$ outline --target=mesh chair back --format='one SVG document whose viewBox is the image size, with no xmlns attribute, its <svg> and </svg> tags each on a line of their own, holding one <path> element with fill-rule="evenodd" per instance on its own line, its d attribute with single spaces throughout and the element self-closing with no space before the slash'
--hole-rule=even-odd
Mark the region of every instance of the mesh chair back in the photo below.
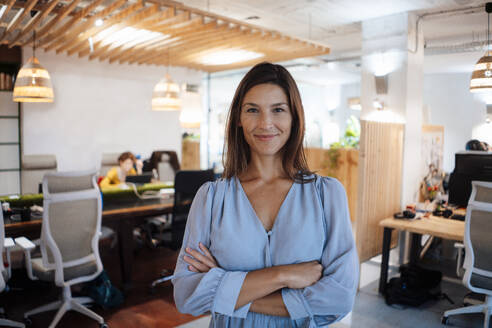
<svg viewBox="0 0 492 328">
<path fill-rule="evenodd" d="M 466 228 L 465 237 L 469 236 L 474 260 L 472 264 L 474 268 L 487 271 L 492 275 L 492 183 L 473 181 L 472 183 L 473 189 L 467 210 L 468 211 L 467 216 Z"/>
<path fill-rule="evenodd" d="M 176 173 L 174 184 L 175 193 L 174 198 L 173 216 L 171 229 L 172 239 L 171 247 L 178 250 L 181 246 L 187 219 L 191 204 L 198 190 L 205 182 L 214 180 L 214 174 L 213 170 L 183 170 Z"/>
<path fill-rule="evenodd" d="M 470 216 L 470 239 L 472 246 L 474 258 L 473 267 L 482 270 L 490 271 L 492 275 L 492 210 L 489 211 L 472 208 Z"/>
<path fill-rule="evenodd" d="M 44 200 L 44 208 L 41 250 L 43 255 L 43 262 L 53 265 L 55 261 L 53 253 L 58 252 L 61 256 L 63 263 L 79 260 L 97 253 L 97 249 L 94 249 L 93 239 L 98 238 L 101 222 L 101 196 L 95 180 L 95 172 L 86 172 L 70 174 L 65 173 L 47 174 L 43 180 Z M 49 237 L 54 241 L 55 247 L 50 247 L 46 241 Z"/>
<path fill-rule="evenodd" d="M 486 185 L 488 184 L 475 184 L 476 192 L 475 198 L 474 199 L 475 201 L 487 203 L 492 204 L 492 187 L 488 186 Z"/>
</svg>

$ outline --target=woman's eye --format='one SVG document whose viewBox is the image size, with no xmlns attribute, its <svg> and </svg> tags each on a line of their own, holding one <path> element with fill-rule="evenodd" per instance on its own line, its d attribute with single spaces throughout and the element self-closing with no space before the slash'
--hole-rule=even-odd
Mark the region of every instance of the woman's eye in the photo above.
<svg viewBox="0 0 492 328">
<path fill-rule="evenodd" d="M 273 109 L 275 110 L 273 111 L 278 112 L 282 112 L 286 110 L 282 109 L 284 108 L 278 107 Z"/>
<path fill-rule="evenodd" d="M 248 108 L 247 107 L 246 112 L 250 112 L 253 113 L 259 111 L 255 108 Z"/>
</svg>

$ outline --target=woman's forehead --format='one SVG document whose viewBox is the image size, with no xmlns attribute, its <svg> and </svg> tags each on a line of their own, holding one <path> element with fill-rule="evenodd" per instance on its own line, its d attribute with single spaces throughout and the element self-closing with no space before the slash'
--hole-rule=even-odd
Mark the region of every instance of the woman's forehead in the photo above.
<svg viewBox="0 0 492 328">
<path fill-rule="evenodd" d="M 243 100 L 243 104 L 250 103 L 256 104 L 263 103 L 273 104 L 280 103 L 287 103 L 288 100 L 285 91 L 279 86 L 275 84 L 258 84 L 247 91 L 245 95 Z"/>
</svg>

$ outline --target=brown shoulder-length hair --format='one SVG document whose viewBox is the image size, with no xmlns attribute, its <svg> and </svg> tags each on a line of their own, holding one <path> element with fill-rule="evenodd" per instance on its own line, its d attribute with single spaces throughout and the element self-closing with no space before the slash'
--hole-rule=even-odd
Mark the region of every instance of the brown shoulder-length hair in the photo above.
<svg viewBox="0 0 492 328">
<path fill-rule="evenodd" d="M 241 81 L 236 91 L 230 107 L 227 119 L 226 132 L 226 139 L 224 144 L 223 159 L 224 171 L 222 177 L 227 179 L 239 175 L 245 171 L 251 159 L 251 153 L 249 145 L 246 141 L 241 127 L 239 126 L 241 109 L 244 98 L 247 92 L 253 87 L 260 84 L 274 84 L 282 88 L 288 99 L 288 103 L 292 117 L 292 123 L 290 135 L 286 143 L 282 149 L 283 153 L 283 168 L 288 177 L 299 183 L 305 183 L 313 180 L 306 177 L 312 174 L 308 167 L 303 146 L 305 127 L 304 111 L 298 88 L 292 76 L 283 66 L 266 62 L 254 66 L 244 77 Z"/>
</svg>

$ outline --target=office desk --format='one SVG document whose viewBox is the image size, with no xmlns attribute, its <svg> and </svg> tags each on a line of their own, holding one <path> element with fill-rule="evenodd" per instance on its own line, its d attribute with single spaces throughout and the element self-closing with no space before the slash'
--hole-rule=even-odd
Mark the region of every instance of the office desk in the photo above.
<svg viewBox="0 0 492 328">
<path fill-rule="evenodd" d="M 134 244 L 133 235 L 133 228 L 139 222 L 148 217 L 172 213 L 173 203 L 173 199 L 141 200 L 130 202 L 113 202 L 104 206 L 102 214 L 102 223 L 115 229 L 118 236 L 118 243 L 123 284 L 125 289 L 130 289 L 132 281 L 132 269 Z M 32 238 L 38 238 L 41 227 L 41 220 L 34 220 L 23 222 L 14 222 L 9 219 L 5 219 L 5 233 L 10 237 L 28 236 Z"/>
<path fill-rule="evenodd" d="M 391 234 L 393 229 L 410 232 L 412 236 L 410 263 L 416 262 L 420 246 L 421 236 L 426 234 L 445 239 L 453 240 L 462 242 L 464 238 L 465 225 L 463 221 L 459 221 L 440 217 L 431 216 L 428 218 L 422 218 L 418 220 L 411 220 L 388 218 L 383 220 L 378 224 L 384 228 L 382 251 L 382 259 L 379 286 L 379 293 L 383 293 L 387 281 L 389 256 L 391 241 Z"/>
</svg>

